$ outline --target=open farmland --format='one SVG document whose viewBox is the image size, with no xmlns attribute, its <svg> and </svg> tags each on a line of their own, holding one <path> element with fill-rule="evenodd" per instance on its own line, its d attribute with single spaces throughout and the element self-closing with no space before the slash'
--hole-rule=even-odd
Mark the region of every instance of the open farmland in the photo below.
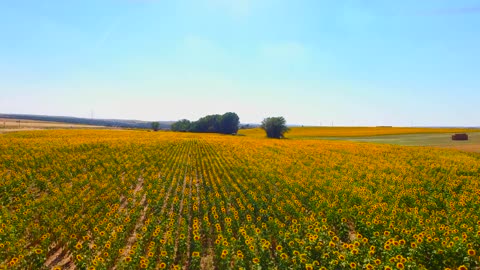
<svg viewBox="0 0 480 270">
<path fill-rule="evenodd" d="M 421 128 L 399 127 L 293 127 L 285 136 L 290 139 L 341 140 L 345 141 L 377 143 L 410 146 L 424 146 L 448 148 L 472 152 L 480 152 L 480 128 Z M 254 129 L 240 130 L 239 133 L 246 136 L 260 138 L 265 137 L 265 132 L 259 128 Z M 469 141 L 451 141 L 451 135 L 456 133 L 469 133 Z"/>
<path fill-rule="evenodd" d="M 441 149 L 323 140 L 270 140 L 256 137 L 160 132 L 81 130 L 11 132 L 0 136 L 0 266 L 21 269 L 134 269 L 138 268 L 235 269 L 334 269 L 354 268 L 382 269 L 386 267 L 411 269 L 478 268 L 480 264 L 480 154 Z"/>
<path fill-rule="evenodd" d="M 75 129 L 84 128 L 82 129 L 91 128 L 103 128 L 100 126 L 83 125 L 77 124 L 73 124 L 57 122 L 42 121 L 32 120 L 18 119 L 6 118 L 0 118 L 0 133 L 19 131 L 31 130 L 48 129 Z"/>
<path fill-rule="evenodd" d="M 480 132 L 480 128 L 438 128 L 406 127 L 292 127 L 286 135 L 287 138 L 304 139 L 311 139 L 329 137 L 363 137 L 372 136 L 391 135 L 414 134 L 427 134 L 450 133 L 461 133 Z M 249 129 L 239 130 L 240 134 L 253 137 L 265 137 L 265 131 L 259 128 Z"/>
<path fill-rule="evenodd" d="M 341 140 L 359 142 L 382 143 L 399 145 L 412 146 L 424 146 L 448 148 L 456 149 L 464 151 L 476 152 L 480 152 L 480 132 L 469 132 L 469 140 L 465 141 L 453 141 L 451 138 L 451 133 L 439 133 L 417 134 L 382 135 L 360 137 L 356 136 L 350 137 L 320 137 L 317 139 L 334 140 Z"/>
</svg>

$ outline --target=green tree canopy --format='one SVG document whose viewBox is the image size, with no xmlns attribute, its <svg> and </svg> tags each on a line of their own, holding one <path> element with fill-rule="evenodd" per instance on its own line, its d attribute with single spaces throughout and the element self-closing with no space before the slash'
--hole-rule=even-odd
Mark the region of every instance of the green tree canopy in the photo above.
<svg viewBox="0 0 480 270">
<path fill-rule="evenodd" d="M 176 122 L 170 127 L 174 131 L 178 131 L 201 132 L 219 133 L 228 134 L 234 134 L 238 131 L 239 125 L 239 118 L 237 114 L 232 112 L 228 112 L 222 115 L 217 114 L 204 116 L 196 121 L 191 122 L 185 119 Z"/>
<path fill-rule="evenodd" d="M 174 131 L 179 131 L 186 132 L 191 130 L 192 123 L 188 120 L 187 119 L 183 119 L 181 120 L 176 122 L 172 124 L 171 129 Z"/>
<path fill-rule="evenodd" d="M 282 117 L 268 117 L 263 120 L 260 127 L 264 130 L 266 131 L 267 137 L 272 138 L 283 138 L 285 133 L 289 131 L 289 129 L 286 125 L 286 120 Z"/>
<path fill-rule="evenodd" d="M 160 123 L 158 122 L 152 122 L 151 125 L 152 130 L 157 131 L 158 131 L 160 127 Z"/>
<path fill-rule="evenodd" d="M 237 114 L 232 112 L 228 112 L 224 114 L 223 114 L 220 121 L 220 128 L 222 133 L 227 134 L 236 134 L 239 128 L 239 118 Z"/>
</svg>

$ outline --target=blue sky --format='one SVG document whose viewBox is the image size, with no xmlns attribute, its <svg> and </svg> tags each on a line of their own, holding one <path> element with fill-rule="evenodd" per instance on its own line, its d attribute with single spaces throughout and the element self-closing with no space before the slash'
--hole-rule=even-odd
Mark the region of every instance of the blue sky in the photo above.
<svg viewBox="0 0 480 270">
<path fill-rule="evenodd" d="M 0 113 L 24 113 L 86 117 L 109 118 L 160 120 L 197 119 L 203 115 L 231 111 L 238 113 L 242 122 L 259 122 L 267 116 L 284 116 L 290 124 L 318 125 L 427 125 L 480 126 L 480 1 L 411 0 L 397 1 L 363 0 L 328 1 L 318 0 L 100 0 L 57 1 L 49 0 L 0 1 Z"/>
</svg>

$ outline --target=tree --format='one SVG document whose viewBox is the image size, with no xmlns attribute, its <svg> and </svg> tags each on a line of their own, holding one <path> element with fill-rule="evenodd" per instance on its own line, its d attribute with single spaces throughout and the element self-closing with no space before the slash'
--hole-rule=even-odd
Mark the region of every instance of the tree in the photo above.
<svg viewBox="0 0 480 270">
<path fill-rule="evenodd" d="M 176 122 L 172 124 L 171 129 L 173 131 L 180 131 L 184 132 L 191 131 L 192 127 L 192 123 L 188 120 L 187 119 L 183 119 L 181 120 Z"/>
<path fill-rule="evenodd" d="M 216 133 L 220 132 L 220 128 L 221 116 L 222 115 L 216 114 L 212 115 L 208 115 L 203 117 L 199 119 L 193 123 L 193 127 L 191 131 L 196 132 L 203 132 Z"/>
<path fill-rule="evenodd" d="M 285 133 L 289 131 L 289 129 L 286 125 L 286 120 L 282 117 L 268 117 L 263 120 L 260 127 L 264 130 L 266 131 L 267 137 L 272 138 L 283 138 Z"/>
<path fill-rule="evenodd" d="M 228 134 L 236 134 L 239 128 L 239 118 L 237 114 L 232 112 L 226 112 L 228 113 L 223 114 L 220 121 L 220 129 L 221 133 Z"/>
<path fill-rule="evenodd" d="M 152 122 L 151 125 L 152 130 L 157 131 L 159 130 L 160 124 L 159 122 Z"/>
<path fill-rule="evenodd" d="M 220 116 L 219 114 L 209 115 L 202 117 L 196 121 L 191 122 L 185 119 L 178 121 L 172 124 L 171 129 L 172 131 L 203 132 L 214 133 L 233 134 L 237 133 L 239 126 L 239 118 L 237 114 L 232 112 L 228 112 Z"/>
</svg>

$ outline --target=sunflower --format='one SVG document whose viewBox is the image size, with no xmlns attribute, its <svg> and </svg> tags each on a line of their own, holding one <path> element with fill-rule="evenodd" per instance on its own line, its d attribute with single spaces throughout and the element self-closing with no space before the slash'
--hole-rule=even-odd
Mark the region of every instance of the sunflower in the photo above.
<svg viewBox="0 0 480 270">
<path fill-rule="evenodd" d="M 475 256 L 476 255 L 476 251 L 472 249 L 469 249 L 468 251 L 468 255 L 471 256 Z"/>
<path fill-rule="evenodd" d="M 252 261 L 254 264 L 257 264 L 261 261 L 257 258 L 253 258 Z"/>
</svg>

